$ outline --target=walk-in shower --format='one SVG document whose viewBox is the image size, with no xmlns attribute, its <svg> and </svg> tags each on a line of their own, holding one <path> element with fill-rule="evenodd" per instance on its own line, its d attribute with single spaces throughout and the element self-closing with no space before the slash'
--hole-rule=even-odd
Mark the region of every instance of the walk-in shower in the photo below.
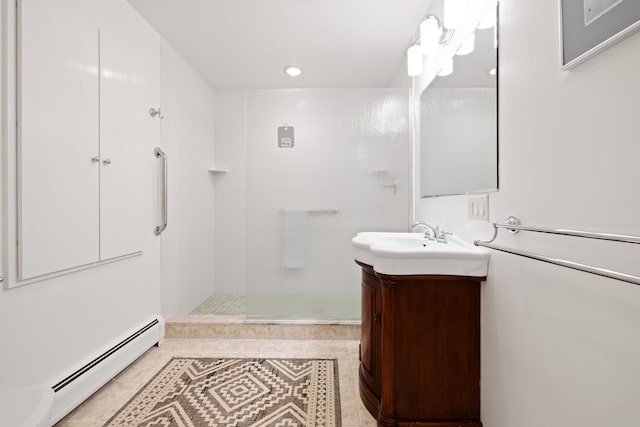
<svg viewBox="0 0 640 427">
<path fill-rule="evenodd" d="M 228 165 L 229 173 L 216 174 L 216 279 L 214 295 L 194 310 L 193 314 L 239 315 L 254 319 L 357 320 L 360 316 L 360 287 L 359 270 L 353 260 L 351 239 L 357 232 L 367 230 L 406 231 L 408 221 L 410 132 L 408 89 L 285 89 L 221 91 L 216 99 L 216 112 L 223 111 L 217 128 L 216 153 L 216 158 Z M 291 144 L 282 144 L 278 137 L 278 127 L 292 127 L 294 137 Z"/>
</svg>

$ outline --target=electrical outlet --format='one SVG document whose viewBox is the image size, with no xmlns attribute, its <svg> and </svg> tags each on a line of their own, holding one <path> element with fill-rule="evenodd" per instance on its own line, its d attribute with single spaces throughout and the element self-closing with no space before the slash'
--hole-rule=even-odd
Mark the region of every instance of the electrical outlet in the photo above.
<svg viewBox="0 0 640 427">
<path fill-rule="evenodd" d="M 487 193 L 482 195 L 468 195 L 467 199 L 468 219 L 473 220 L 489 221 L 489 198 Z"/>
</svg>

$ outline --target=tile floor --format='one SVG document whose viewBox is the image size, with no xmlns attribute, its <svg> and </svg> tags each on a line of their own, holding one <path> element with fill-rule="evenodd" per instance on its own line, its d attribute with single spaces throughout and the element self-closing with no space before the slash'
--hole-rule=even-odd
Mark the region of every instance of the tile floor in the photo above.
<svg viewBox="0 0 640 427">
<path fill-rule="evenodd" d="M 206 300 L 196 307 L 190 314 L 195 315 L 217 314 L 218 315 L 245 315 L 247 306 L 246 295 L 242 294 L 230 294 L 218 293 L 212 295 Z"/>
<path fill-rule="evenodd" d="M 299 340 L 239 339 L 182 339 L 172 338 L 165 340 L 161 346 L 152 348 L 133 364 L 97 392 L 93 396 L 58 423 L 54 427 L 100 427 L 122 406 L 173 356 L 196 357 L 262 357 L 337 358 L 338 362 L 342 423 L 342 427 L 372 427 L 376 425 L 374 418 L 370 415 L 361 402 L 358 393 L 358 340 Z"/>
</svg>

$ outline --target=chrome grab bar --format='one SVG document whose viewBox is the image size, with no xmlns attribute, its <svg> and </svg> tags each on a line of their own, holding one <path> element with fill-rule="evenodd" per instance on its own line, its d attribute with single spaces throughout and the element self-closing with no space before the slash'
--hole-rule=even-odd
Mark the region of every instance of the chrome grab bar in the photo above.
<svg viewBox="0 0 640 427">
<path fill-rule="evenodd" d="M 168 214 L 168 199 L 167 195 L 168 187 L 168 177 L 167 173 L 168 165 L 166 153 L 159 147 L 154 148 L 154 154 L 156 158 L 162 158 L 162 224 L 155 227 L 155 235 L 158 236 L 167 228 Z"/>
<path fill-rule="evenodd" d="M 499 229 L 503 228 L 515 233 L 522 231 L 528 231 L 559 235 L 620 242 L 638 244 L 640 244 L 640 237 L 634 236 L 574 230 L 527 226 L 523 226 L 518 218 L 511 216 L 501 223 L 493 222 L 494 234 L 491 240 L 487 241 L 474 241 L 475 245 L 552 264 L 592 274 L 617 280 L 633 284 L 640 285 L 640 277 L 605 269 L 556 258 L 539 255 L 528 252 L 493 244 L 492 243 L 497 237 Z"/>
</svg>

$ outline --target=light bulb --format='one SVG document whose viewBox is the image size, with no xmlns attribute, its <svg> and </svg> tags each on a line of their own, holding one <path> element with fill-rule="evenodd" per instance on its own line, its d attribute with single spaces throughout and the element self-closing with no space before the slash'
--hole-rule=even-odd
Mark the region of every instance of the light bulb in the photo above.
<svg viewBox="0 0 640 427">
<path fill-rule="evenodd" d="M 284 72 L 288 75 L 292 77 L 296 77 L 301 75 L 303 72 L 301 68 L 297 66 L 293 65 L 289 65 L 284 68 Z"/>
<path fill-rule="evenodd" d="M 495 76 L 497 71 L 496 72 L 496 68 L 493 68 L 489 70 L 489 73 L 491 76 Z"/>
<path fill-rule="evenodd" d="M 423 55 L 428 55 L 435 54 L 438 50 L 440 41 L 441 31 L 438 20 L 435 16 L 429 16 L 420 23 L 420 41 Z"/>
<path fill-rule="evenodd" d="M 456 29 L 463 25 L 466 19 L 467 5 L 467 0 L 444 0 L 444 13 L 443 24 L 445 28 L 450 29 Z"/>
<path fill-rule="evenodd" d="M 415 44 L 408 48 L 407 53 L 407 70 L 409 76 L 417 76 L 422 74 L 423 70 L 423 61 L 422 50 L 420 46 Z"/>
<path fill-rule="evenodd" d="M 475 34 L 473 33 L 472 32 L 462 44 L 456 52 L 456 55 L 466 55 L 472 52 L 473 52 L 475 45 Z"/>
<path fill-rule="evenodd" d="M 453 58 L 447 58 L 443 63 L 442 69 L 438 72 L 438 76 L 444 77 L 449 75 L 453 73 Z"/>
</svg>

